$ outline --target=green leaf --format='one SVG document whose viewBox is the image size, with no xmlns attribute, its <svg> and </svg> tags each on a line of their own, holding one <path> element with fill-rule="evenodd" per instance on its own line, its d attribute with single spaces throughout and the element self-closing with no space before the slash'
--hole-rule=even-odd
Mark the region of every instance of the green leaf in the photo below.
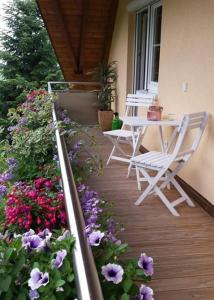
<svg viewBox="0 0 214 300">
<path fill-rule="evenodd" d="M 121 298 L 121 300 L 129 300 L 130 299 L 128 294 L 126 293 L 124 293 Z"/>
<path fill-rule="evenodd" d="M 0 290 L 6 292 L 7 292 L 10 286 L 12 279 L 12 277 L 10 276 L 5 277 L 7 278 L 1 279 L 0 280 Z"/>
<path fill-rule="evenodd" d="M 8 261 L 14 250 L 13 248 L 8 248 L 6 251 L 5 255 L 5 259 Z"/>
<path fill-rule="evenodd" d="M 126 293 L 129 292 L 130 288 L 131 289 L 133 282 L 133 281 L 128 278 L 124 280 L 123 284 L 123 288 Z"/>
<path fill-rule="evenodd" d="M 26 300 L 26 297 L 24 293 L 20 293 L 22 294 L 19 294 L 17 300 Z"/>
<path fill-rule="evenodd" d="M 15 264 L 13 268 L 12 274 L 13 273 L 14 275 L 18 275 L 22 268 L 25 263 L 25 258 L 24 256 L 20 256 L 20 257 Z"/>
<path fill-rule="evenodd" d="M 66 282 L 64 280 L 60 279 L 58 281 L 57 279 L 56 286 L 56 287 L 60 287 L 64 285 Z"/>
<path fill-rule="evenodd" d="M 72 282 L 74 279 L 74 274 L 72 274 L 68 276 L 67 279 L 68 282 Z"/>
<path fill-rule="evenodd" d="M 34 268 L 39 268 L 39 263 L 38 262 L 34 262 L 33 267 Z"/>
<path fill-rule="evenodd" d="M 136 271 L 136 275 L 142 277 L 140 276 L 145 276 L 144 271 L 140 269 L 137 269 Z"/>
</svg>

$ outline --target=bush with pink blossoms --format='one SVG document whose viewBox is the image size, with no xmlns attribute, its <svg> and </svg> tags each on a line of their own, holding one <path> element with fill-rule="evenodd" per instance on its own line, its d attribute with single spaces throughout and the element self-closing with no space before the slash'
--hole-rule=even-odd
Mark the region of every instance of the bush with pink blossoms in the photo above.
<svg viewBox="0 0 214 300">
<path fill-rule="evenodd" d="M 5 215 L 4 228 L 12 232 L 23 232 L 31 228 L 35 230 L 36 232 L 45 228 L 52 229 L 58 229 L 66 227 L 66 214 L 64 204 L 64 196 L 58 179 L 53 179 L 38 177 L 40 178 L 35 179 L 31 185 L 24 182 L 20 182 L 13 186 L 11 193 L 7 194 L 6 198 L 7 198 L 5 209 Z"/>
</svg>

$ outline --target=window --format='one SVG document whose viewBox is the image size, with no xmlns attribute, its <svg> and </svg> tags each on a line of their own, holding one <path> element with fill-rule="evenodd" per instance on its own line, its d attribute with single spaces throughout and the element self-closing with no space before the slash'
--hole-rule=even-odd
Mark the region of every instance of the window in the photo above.
<svg viewBox="0 0 214 300">
<path fill-rule="evenodd" d="M 136 45 L 135 68 L 135 90 L 137 91 L 147 89 L 151 91 L 157 92 L 158 85 L 159 69 L 160 48 L 161 38 L 161 29 L 162 9 L 162 5 L 160 1 L 155 3 L 148 6 L 141 11 L 137 13 L 136 32 Z"/>
</svg>

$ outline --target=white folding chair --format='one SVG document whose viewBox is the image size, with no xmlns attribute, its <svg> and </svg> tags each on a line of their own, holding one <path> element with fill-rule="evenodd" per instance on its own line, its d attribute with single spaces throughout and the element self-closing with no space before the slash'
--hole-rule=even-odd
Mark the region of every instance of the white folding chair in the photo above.
<svg viewBox="0 0 214 300">
<path fill-rule="evenodd" d="M 208 119 L 208 114 L 204 111 L 199 113 L 189 114 L 184 116 L 178 130 L 177 140 L 173 150 L 171 153 L 167 153 L 152 151 L 135 157 L 130 160 L 135 165 L 136 169 L 138 189 L 141 189 L 141 181 L 145 181 L 149 184 L 142 194 L 135 203 L 136 205 L 140 205 L 148 195 L 154 193 L 159 196 L 162 201 L 174 216 L 180 216 L 174 207 L 185 201 L 186 201 L 189 206 L 194 206 L 192 201 L 177 181 L 175 177 L 191 157 L 198 147 L 200 141 Z M 171 202 L 170 202 L 162 191 L 171 183 L 179 193 L 181 197 Z M 195 129 L 193 141 L 189 147 L 185 147 L 185 138 L 187 133 Z M 157 175 L 151 176 L 148 171 L 153 171 Z M 161 181 L 161 184 L 157 184 Z"/>
<path fill-rule="evenodd" d="M 121 129 L 115 130 L 107 131 L 103 133 L 113 144 L 113 148 L 107 161 L 107 166 L 111 160 L 116 160 L 128 163 L 129 165 L 128 176 L 131 170 L 130 159 L 137 155 L 139 147 L 142 141 L 142 139 L 145 133 L 146 128 L 140 128 L 136 131 L 128 130 L 125 128 L 127 125 L 123 125 Z M 146 92 L 142 94 L 127 94 L 125 117 L 130 116 L 137 115 L 140 107 L 147 108 L 155 102 L 156 98 L 156 94 Z M 123 143 L 131 145 L 132 151 L 130 155 L 121 147 Z"/>
</svg>

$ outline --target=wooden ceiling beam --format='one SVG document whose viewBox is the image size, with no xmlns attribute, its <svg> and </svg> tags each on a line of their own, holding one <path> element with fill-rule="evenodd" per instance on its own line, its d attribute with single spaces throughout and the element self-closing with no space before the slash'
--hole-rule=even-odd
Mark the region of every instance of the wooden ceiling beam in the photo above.
<svg viewBox="0 0 214 300">
<path fill-rule="evenodd" d="M 107 61 L 109 57 L 110 50 L 112 38 L 114 30 L 114 26 L 117 12 L 118 4 L 118 0 L 111 0 L 112 4 L 111 5 L 111 15 L 109 19 L 108 25 L 107 25 L 108 27 L 105 38 L 105 45 L 103 55 L 103 61 Z"/>
<path fill-rule="evenodd" d="M 59 1 L 55 0 L 52 0 L 51 3 L 54 10 L 56 14 L 57 19 L 56 20 L 56 24 L 62 28 L 63 35 L 64 37 L 64 41 L 66 45 L 68 52 L 70 53 L 71 63 L 73 67 L 75 73 L 78 73 L 78 67 L 74 52 L 72 44 L 70 35 L 67 29 L 67 27 L 64 21 L 64 18 L 63 18 L 61 9 Z"/>
<path fill-rule="evenodd" d="M 84 52 L 87 33 L 88 16 L 89 6 L 89 0 L 82 0 L 82 11 L 81 22 L 80 39 L 79 52 L 79 56 L 78 69 L 79 73 L 81 73 L 83 72 L 84 62 L 85 53 Z"/>
</svg>

